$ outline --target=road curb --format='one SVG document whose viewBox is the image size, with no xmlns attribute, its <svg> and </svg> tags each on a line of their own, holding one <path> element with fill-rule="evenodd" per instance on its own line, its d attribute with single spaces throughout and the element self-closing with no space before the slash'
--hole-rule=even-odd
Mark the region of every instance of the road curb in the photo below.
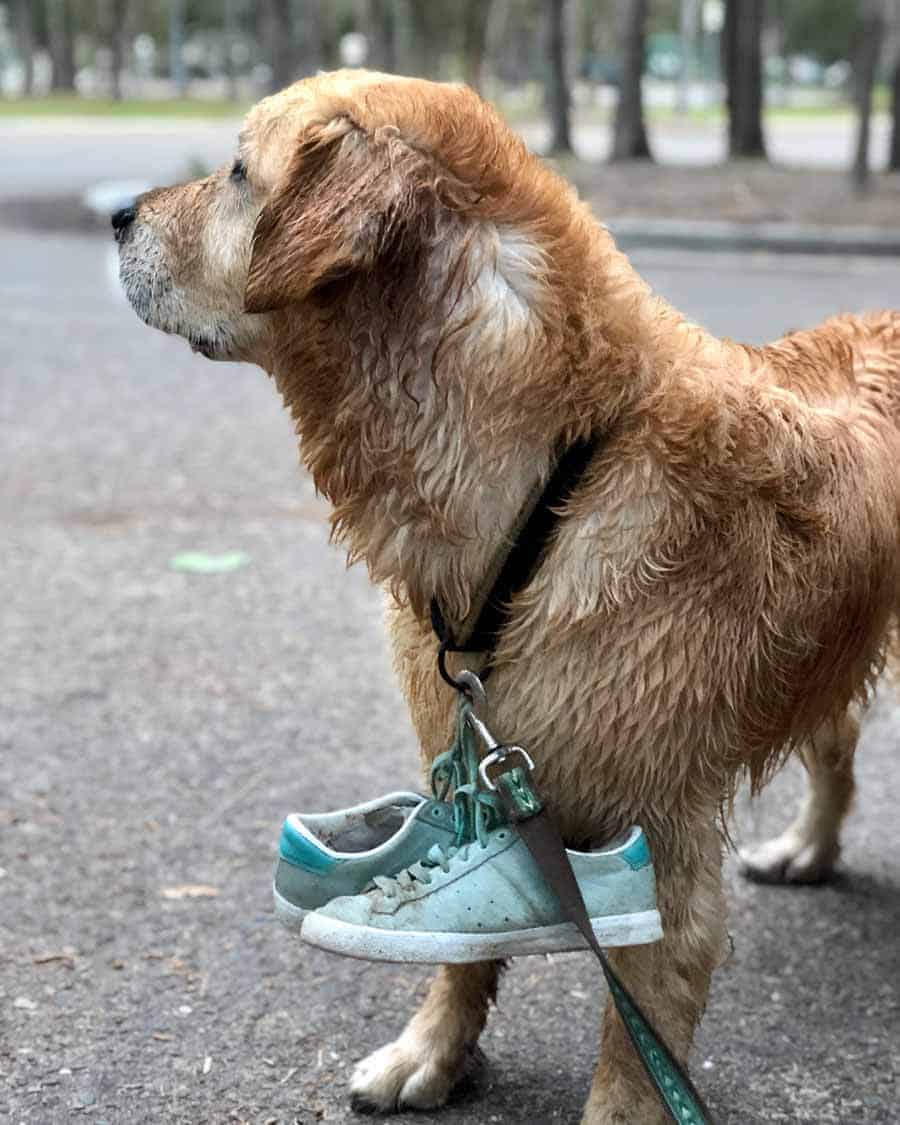
<svg viewBox="0 0 900 1125">
<path fill-rule="evenodd" d="M 642 248 L 726 251 L 765 251 L 783 254 L 858 255 L 881 257 L 900 257 L 900 233 L 884 227 L 850 226 L 837 228 L 779 222 L 747 223 L 716 221 L 642 219 L 629 217 L 610 220 L 607 225 L 620 247 L 624 250 Z"/>
<path fill-rule="evenodd" d="M 671 249 L 688 251 L 765 252 L 780 254 L 867 256 L 882 258 L 900 258 L 900 231 L 885 227 L 871 226 L 829 227 L 779 222 L 750 223 L 623 217 L 609 220 L 607 225 L 621 249 Z M 103 181 L 81 193 L 62 196 L 0 197 L 0 226 L 56 232 L 89 233 L 98 229 L 107 234 L 108 218 L 112 211 L 126 205 L 148 185 L 135 181 Z"/>
</svg>

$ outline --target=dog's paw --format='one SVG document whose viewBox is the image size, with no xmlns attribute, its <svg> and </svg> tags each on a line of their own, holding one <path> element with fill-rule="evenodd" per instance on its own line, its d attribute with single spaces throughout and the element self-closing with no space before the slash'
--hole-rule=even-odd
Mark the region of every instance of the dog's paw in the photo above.
<svg viewBox="0 0 900 1125">
<path fill-rule="evenodd" d="M 774 884 L 809 884 L 823 882 L 832 878 L 839 852 L 837 842 L 806 841 L 790 830 L 781 836 L 765 842 L 740 849 L 739 856 L 741 871 L 747 878 L 759 882 Z"/>
<path fill-rule="evenodd" d="M 350 1088 L 352 1108 L 359 1112 L 391 1112 L 402 1109 L 432 1109 L 443 1105 L 467 1068 L 469 1052 L 463 1051 L 457 1059 L 417 1036 L 406 1033 L 397 1040 L 374 1052 L 358 1064 L 351 1078 Z"/>
</svg>

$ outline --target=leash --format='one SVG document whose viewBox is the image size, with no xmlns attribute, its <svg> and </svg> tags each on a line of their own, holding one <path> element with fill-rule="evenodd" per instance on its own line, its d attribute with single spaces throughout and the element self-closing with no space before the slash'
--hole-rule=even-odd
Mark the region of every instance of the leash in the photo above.
<svg viewBox="0 0 900 1125">
<path fill-rule="evenodd" d="M 486 782 L 496 789 L 508 818 L 514 824 L 545 879 L 555 893 L 565 914 L 577 927 L 599 961 L 611 995 L 634 1048 L 663 1105 L 678 1125 L 714 1125 L 713 1117 L 686 1071 L 620 979 L 596 939 L 582 895 L 558 830 L 548 815 L 530 780 L 530 760 L 519 747 L 498 747 L 481 762 L 480 773 L 486 779 L 488 765 L 501 764 L 510 756 L 522 756 L 523 764 L 512 766 Z"/>
<path fill-rule="evenodd" d="M 577 487 L 600 446 L 600 439 L 595 436 L 572 444 L 560 457 L 542 490 L 536 485 L 526 498 L 506 538 L 506 543 L 498 549 L 483 580 L 480 595 L 473 600 L 474 609 L 469 615 L 474 621 L 462 623 L 454 636 L 435 597 L 430 603 L 432 627 L 440 642 L 438 664 L 442 679 L 458 691 L 466 689 L 446 670 L 447 652 L 481 652 L 489 655 L 488 665 L 479 673 L 483 682 L 490 675 L 490 658 L 509 616 L 509 601 L 528 584 L 560 519 L 560 508 Z"/>
<path fill-rule="evenodd" d="M 616 973 L 597 940 L 562 839 L 531 782 L 533 763 L 523 747 L 499 745 L 475 713 L 475 703 L 485 703 L 483 681 L 490 674 L 492 654 L 509 616 L 509 601 L 530 581 L 561 517 L 561 507 L 581 482 L 600 444 L 598 437 L 572 445 L 561 457 L 541 493 L 534 489 L 519 512 L 508 549 L 494 557 L 482 596 L 476 601 L 475 622 L 461 628 L 459 640 L 453 636 L 435 598 L 431 604 L 432 625 L 439 640 L 438 665 L 442 678 L 472 704 L 461 715 L 455 749 L 441 757 L 453 760 L 464 744 L 461 728 L 466 722 L 479 734 L 488 752 L 477 768 L 483 785 L 498 796 L 506 816 L 516 827 L 542 875 L 555 894 L 566 917 L 578 928 L 600 965 L 620 1017 L 646 1073 L 667 1112 L 678 1125 L 715 1125 L 714 1118 L 685 1070 Z M 481 652 L 488 656 L 481 678 L 466 670 L 453 678 L 446 666 L 447 652 Z M 457 775 L 466 774 L 465 793 L 473 793 L 472 762 Z"/>
</svg>

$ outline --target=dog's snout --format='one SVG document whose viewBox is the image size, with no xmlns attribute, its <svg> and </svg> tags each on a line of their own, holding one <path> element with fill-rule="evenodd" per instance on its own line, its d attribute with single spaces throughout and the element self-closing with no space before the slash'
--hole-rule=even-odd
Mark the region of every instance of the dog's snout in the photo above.
<svg viewBox="0 0 900 1125">
<path fill-rule="evenodd" d="M 115 233 L 115 238 L 118 240 L 122 238 L 136 217 L 136 210 L 134 206 L 128 206 L 119 209 L 111 215 L 111 223 Z"/>
</svg>

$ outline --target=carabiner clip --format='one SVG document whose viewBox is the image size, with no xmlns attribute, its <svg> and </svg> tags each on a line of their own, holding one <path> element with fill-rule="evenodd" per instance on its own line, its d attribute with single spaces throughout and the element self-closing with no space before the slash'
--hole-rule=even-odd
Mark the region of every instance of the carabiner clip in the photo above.
<svg viewBox="0 0 900 1125">
<path fill-rule="evenodd" d="M 517 755 L 522 758 L 529 771 L 533 772 L 534 764 L 528 753 L 521 746 L 514 745 L 510 746 L 497 746 L 479 763 L 479 776 L 486 787 L 491 790 L 496 790 L 497 786 L 487 772 L 488 767 L 497 764 L 504 764 L 508 757 Z"/>
</svg>

